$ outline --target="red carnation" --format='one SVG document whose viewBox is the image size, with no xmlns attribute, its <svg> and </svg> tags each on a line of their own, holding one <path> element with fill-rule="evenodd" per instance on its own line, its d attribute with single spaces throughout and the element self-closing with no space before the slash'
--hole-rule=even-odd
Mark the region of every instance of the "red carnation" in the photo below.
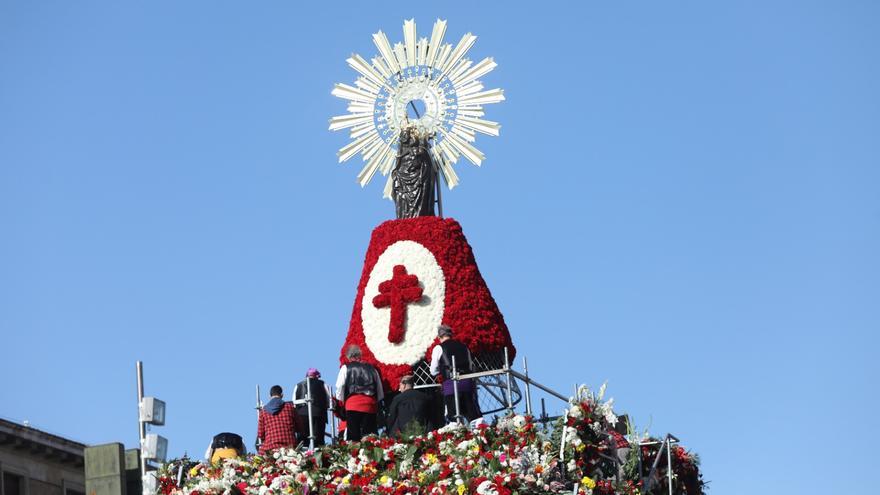
<svg viewBox="0 0 880 495">
<path fill-rule="evenodd" d="M 434 217 L 420 217 L 385 222 L 373 231 L 353 308 L 349 331 L 342 349 L 340 361 L 345 364 L 345 349 L 353 343 L 361 348 L 363 360 L 377 367 L 387 388 L 396 388 L 401 376 L 412 372 L 412 365 L 423 359 L 427 360 L 436 341 L 437 326 L 444 324 L 453 328 L 454 337 L 467 345 L 473 353 L 498 352 L 507 347 L 511 361 L 515 353 L 506 324 L 476 264 L 473 253 L 458 223 L 454 219 Z"/>
</svg>

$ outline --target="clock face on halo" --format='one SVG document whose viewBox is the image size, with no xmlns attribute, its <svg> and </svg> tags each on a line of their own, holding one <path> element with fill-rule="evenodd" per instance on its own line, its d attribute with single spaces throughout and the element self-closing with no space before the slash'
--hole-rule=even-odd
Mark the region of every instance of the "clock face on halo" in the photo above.
<svg viewBox="0 0 880 495">
<path fill-rule="evenodd" d="M 361 302 L 361 321 L 366 344 L 379 362 L 398 365 L 413 364 L 424 358 L 428 348 L 433 342 L 444 314 L 446 285 L 443 271 L 432 252 L 416 241 L 401 240 L 390 245 L 379 257 L 372 269 Z M 395 344 L 388 339 L 391 325 L 391 308 L 386 306 L 377 307 L 373 300 L 380 294 L 380 284 L 393 279 L 395 266 L 404 266 L 407 274 L 416 276 L 422 291 L 421 297 L 414 302 L 404 303 L 403 308 L 405 312 L 403 340 Z"/>
</svg>

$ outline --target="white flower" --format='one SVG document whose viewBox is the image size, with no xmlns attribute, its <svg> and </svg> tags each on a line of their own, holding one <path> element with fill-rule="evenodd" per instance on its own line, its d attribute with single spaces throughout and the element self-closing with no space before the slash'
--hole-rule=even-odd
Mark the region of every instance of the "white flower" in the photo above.
<svg viewBox="0 0 880 495">
<path fill-rule="evenodd" d="M 597 412 L 602 415 L 607 423 L 613 427 L 618 421 L 617 417 L 613 411 L 613 404 L 614 400 L 613 398 L 608 401 L 599 405 L 597 409 Z"/>
<path fill-rule="evenodd" d="M 470 440 L 465 440 L 459 443 L 456 447 L 457 450 L 465 452 L 466 454 L 468 453 L 477 446 L 476 440 L 472 439 Z"/>
<path fill-rule="evenodd" d="M 606 422 L 612 427 L 616 426 L 616 425 L 618 421 L 618 417 L 612 412 L 608 412 L 607 414 L 606 412 L 605 418 Z"/>
<path fill-rule="evenodd" d="M 576 400 L 580 401 L 581 400 L 586 400 L 592 403 L 593 399 L 593 395 L 588 386 L 582 384 L 577 390 Z"/>
<path fill-rule="evenodd" d="M 410 364 L 424 357 L 425 353 L 436 338 L 436 329 L 442 320 L 445 305 L 446 285 L 444 274 L 433 253 L 420 243 L 410 240 L 400 240 L 387 247 L 377 260 L 370 273 L 362 297 L 362 307 L 360 315 L 366 344 L 379 362 L 390 364 Z M 389 343 L 388 335 L 390 312 L 387 308 L 376 308 L 372 302 L 373 298 L 379 294 L 379 284 L 391 278 L 395 264 L 405 266 L 409 274 L 416 275 L 422 284 L 425 303 L 407 306 L 407 330 L 402 343 Z"/>
<path fill-rule="evenodd" d="M 600 389 L 597 396 L 597 401 L 601 401 L 605 393 L 607 385 L 607 381 L 605 381 L 600 388 Z"/>
<path fill-rule="evenodd" d="M 524 427 L 527 423 L 527 421 L 525 417 L 521 415 L 510 415 L 512 416 L 507 416 L 499 420 L 497 426 L 499 430 L 508 431 L 512 432 Z"/>
<path fill-rule="evenodd" d="M 477 494 L 482 495 L 498 495 L 499 493 L 495 486 L 493 482 L 489 480 L 485 480 L 478 485 L 477 490 Z"/>
<path fill-rule="evenodd" d="M 437 433 L 441 434 L 451 433 L 465 430 L 466 426 L 454 422 L 448 424 L 437 430 Z"/>
</svg>

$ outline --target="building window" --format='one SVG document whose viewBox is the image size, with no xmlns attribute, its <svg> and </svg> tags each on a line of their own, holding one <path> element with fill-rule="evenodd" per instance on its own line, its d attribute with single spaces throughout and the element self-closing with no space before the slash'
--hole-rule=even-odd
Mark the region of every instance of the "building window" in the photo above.
<svg viewBox="0 0 880 495">
<path fill-rule="evenodd" d="M 3 495 L 24 495 L 24 482 L 23 477 L 9 472 L 3 472 Z"/>
</svg>

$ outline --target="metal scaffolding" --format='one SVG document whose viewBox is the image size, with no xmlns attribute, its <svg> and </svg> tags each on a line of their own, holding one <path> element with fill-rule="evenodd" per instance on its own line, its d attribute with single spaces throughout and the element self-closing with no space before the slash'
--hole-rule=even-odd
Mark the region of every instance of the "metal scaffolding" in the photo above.
<svg viewBox="0 0 880 495">
<path fill-rule="evenodd" d="M 523 356 L 523 372 L 513 370 L 506 348 L 501 356 L 501 366 L 493 366 L 489 363 L 497 362 L 498 356 L 481 355 L 479 359 L 474 359 L 476 371 L 464 374 L 458 374 L 453 360 L 453 379 L 455 390 L 459 380 L 472 379 L 476 381 L 481 392 L 480 399 L 481 409 L 485 401 L 503 406 L 488 411 L 484 410 L 484 414 L 489 414 L 506 409 L 510 412 L 515 412 L 515 406 L 524 398 L 516 381 L 521 381 L 525 389 L 525 406 L 526 414 L 534 416 L 531 395 L 531 387 L 535 387 L 567 404 L 577 397 L 579 385 L 575 385 L 575 396 L 568 397 L 536 381 L 529 376 L 527 359 Z M 666 476 L 669 495 L 673 495 L 672 445 L 679 442 L 678 438 L 668 433 L 663 440 L 639 442 L 638 455 L 639 475 L 647 491 L 653 486 L 656 472 L 665 451 L 667 467 Z M 661 446 L 648 474 L 645 477 L 642 462 L 642 446 L 659 445 Z M 417 388 L 438 387 L 431 375 L 420 368 L 419 376 L 422 382 Z M 554 419 L 547 416 L 543 398 L 541 404 L 542 414 L 537 418 L 544 423 Z M 560 460 L 564 460 L 565 431 L 564 429 L 560 444 Z M 456 392 L 455 418 L 461 418 Z M 577 493 L 579 485 L 575 484 L 573 494 Z M 617 459 L 607 458 L 614 463 L 620 463 Z M 562 418 L 568 418 L 566 410 Z"/>
<path fill-rule="evenodd" d="M 497 352 L 473 354 L 471 361 L 473 372 L 459 376 L 458 380 L 473 378 L 477 386 L 477 395 L 479 407 L 483 414 L 491 414 L 511 409 L 522 401 L 523 393 L 515 381 L 506 379 L 507 372 L 510 367 L 506 350 L 502 352 Z M 418 389 L 433 388 L 441 387 L 430 372 L 430 366 L 427 361 L 421 360 L 413 366 L 414 388 Z"/>
<path fill-rule="evenodd" d="M 506 348 L 503 352 L 493 353 L 485 353 L 472 356 L 473 372 L 461 374 L 457 372 L 453 357 L 453 386 L 457 393 L 459 380 L 472 379 L 476 382 L 480 408 L 484 415 L 505 411 L 513 413 L 517 405 L 524 401 L 525 412 L 545 424 L 560 417 L 548 417 L 543 397 L 541 401 L 541 415 L 535 416 L 532 401 L 532 386 L 551 396 L 559 399 L 568 405 L 578 397 L 578 385 L 575 386 L 575 395 L 570 397 L 536 381 L 529 375 L 527 358 L 523 358 L 523 371 L 514 370 Z M 672 446 L 680 441 L 671 434 L 667 434 L 663 440 L 656 440 L 639 442 L 638 455 L 639 474 L 647 491 L 657 482 L 655 475 L 665 454 L 667 469 L 666 475 L 669 495 L 673 494 Z M 428 363 L 423 360 L 413 366 L 414 388 L 421 389 L 440 387 L 430 372 Z M 660 449 L 648 473 L 644 475 L 641 446 L 660 445 Z M 314 449 L 315 434 L 321 434 L 311 430 L 313 412 L 311 391 L 308 387 L 305 399 L 294 402 L 308 405 L 310 430 L 308 449 Z M 323 413 L 331 415 L 331 431 L 330 436 L 333 443 L 339 441 L 337 428 L 331 400 L 331 407 Z M 564 460 L 564 449 L 567 441 L 564 429 L 560 444 L 560 460 Z M 456 394 L 454 417 L 461 421 L 460 405 Z M 619 464 L 620 460 L 605 456 L 608 460 Z M 562 419 L 567 418 L 567 407 Z M 574 493 L 578 493 L 576 483 Z M 524 388 L 520 388 L 519 381 Z"/>
</svg>

